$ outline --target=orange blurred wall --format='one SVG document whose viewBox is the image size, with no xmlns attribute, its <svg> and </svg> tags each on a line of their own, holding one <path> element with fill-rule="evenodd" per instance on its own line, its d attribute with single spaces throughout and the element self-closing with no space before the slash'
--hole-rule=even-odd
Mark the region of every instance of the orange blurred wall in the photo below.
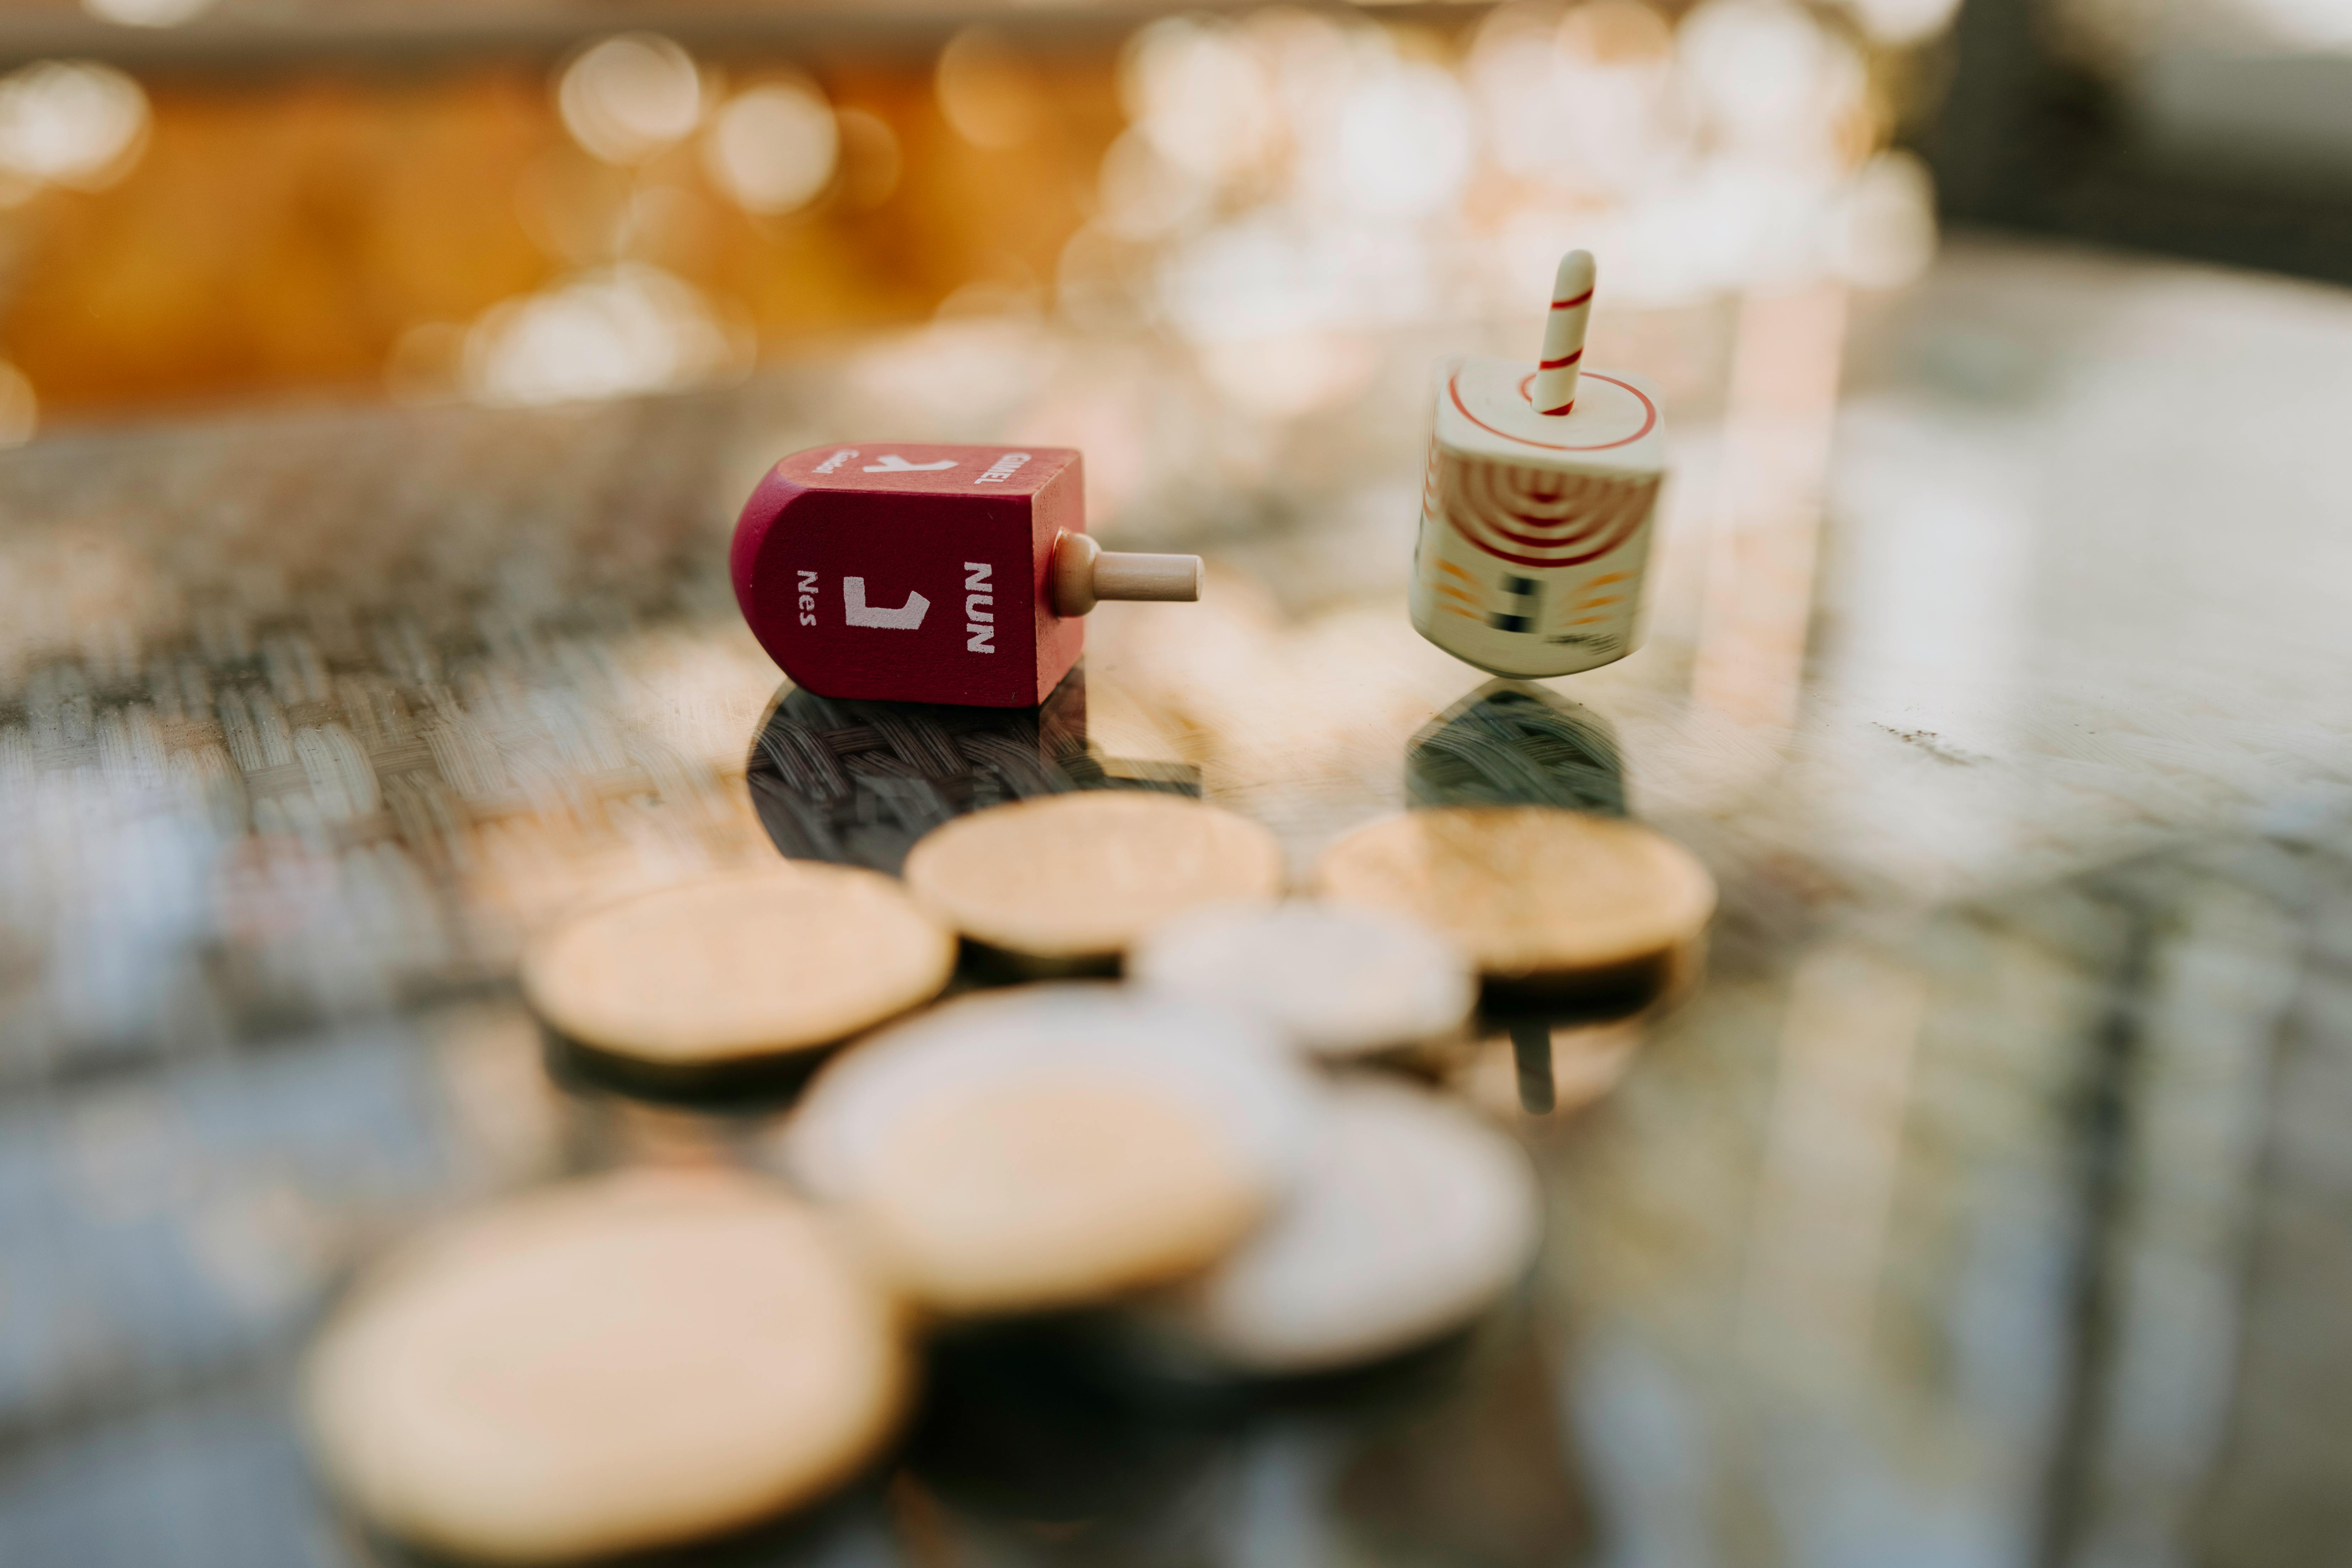
<svg viewBox="0 0 2352 1568">
<path fill-rule="evenodd" d="M 757 218 L 733 205 L 708 177 L 691 140 L 632 170 L 603 165 L 572 142 L 555 106 L 551 65 L 535 60 L 374 71 L 353 68 L 142 79 L 152 114 L 144 150 L 121 181 L 100 192 L 46 189 L 0 216 L 8 260 L 0 309 L 0 350 L 33 384 L 46 426 L 110 413 L 312 393 L 378 395 L 396 355 L 458 340 L 453 328 L 575 269 L 617 259 L 652 263 L 686 279 L 755 328 L 763 353 L 819 334 L 921 316 L 963 282 L 1010 276 L 1050 281 L 1060 248 L 1083 218 L 1101 153 L 1121 126 L 1108 47 L 1022 58 L 1014 85 L 1030 108 L 1008 117 L 1016 144 L 978 147 L 939 111 L 929 57 L 722 62 L 714 75 L 733 90 L 781 70 L 813 75 L 844 115 L 843 161 L 828 190 L 801 212 Z"/>
</svg>

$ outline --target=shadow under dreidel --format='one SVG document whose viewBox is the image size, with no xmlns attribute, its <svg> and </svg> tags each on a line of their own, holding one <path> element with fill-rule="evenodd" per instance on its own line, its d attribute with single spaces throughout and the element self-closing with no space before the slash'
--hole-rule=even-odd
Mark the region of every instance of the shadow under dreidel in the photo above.
<svg viewBox="0 0 2352 1568">
<path fill-rule="evenodd" d="M 861 866 L 897 876 L 914 843 L 932 828 L 958 816 L 1010 801 L 1076 788 L 1069 768 L 1086 754 L 1086 690 L 1082 668 L 1074 671 L 1035 709 L 996 709 L 828 699 L 796 688 L 785 690 L 765 716 L 751 750 L 746 777 L 754 806 L 772 840 L 786 858 Z"/>
<path fill-rule="evenodd" d="M 1411 807 L 1520 805 L 1549 805 L 1614 816 L 1626 816 L 1624 765 L 1613 728 L 1605 718 L 1537 684 L 1497 679 L 1482 686 L 1418 731 L 1407 744 L 1405 764 L 1406 796 Z"/>
<path fill-rule="evenodd" d="M 756 811 L 772 841 L 785 858 L 860 866 L 898 876 L 917 839 L 955 816 L 1038 795 L 1084 789 L 1142 789 L 1200 795 L 1198 768 L 1178 761 L 1105 758 L 1088 750 L 1085 667 L 1081 660 L 1040 707 L 1001 709 L 829 699 L 794 688 L 785 689 L 765 715 L 751 749 L 746 778 Z"/>
<path fill-rule="evenodd" d="M 774 846 L 788 858 L 829 861 L 900 875 L 908 852 L 925 834 L 956 817 L 1037 795 L 1087 790 L 1138 790 L 1200 796 L 1199 767 L 1175 760 L 1106 757 L 1087 747 L 1086 673 L 1083 659 L 1036 709 L 1000 709 L 832 699 L 788 687 L 771 707 L 751 746 L 746 779 L 756 812 Z M 1089 977 L 1117 973 L 1116 959 L 1055 963 L 1003 952 L 966 939 L 958 965 L 959 984 L 988 986 L 1041 979 Z M 642 1079 L 650 1092 L 698 1093 L 698 1086 Z M 589 1071 L 607 1065 L 573 1053 Z"/>
</svg>

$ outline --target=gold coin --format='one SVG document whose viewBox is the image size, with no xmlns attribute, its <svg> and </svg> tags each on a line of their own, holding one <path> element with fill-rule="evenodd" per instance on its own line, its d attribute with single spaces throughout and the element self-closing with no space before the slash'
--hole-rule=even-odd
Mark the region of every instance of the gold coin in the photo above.
<svg viewBox="0 0 2352 1568">
<path fill-rule="evenodd" d="M 800 1185 L 856 1216 L 877 1258 L 913 1295 L 943 1312 L 982 1313 L 1062 1309 L 1110 1299 L 1199 1270 L 1240 1239 L 1286 1187 L 1316 1135 L 1318 1084 L 1270 1028 L 1249 1018 L 1097 983 L 1018 986 L 967 996 L 883 1033 L 831 1060 L 795 1110 L 778 1149 Z"/>
<path fill-rule="evenodd" d="M 1181 796 L 1144 792 L 1092 791 L 1055 795 L 1007 805 L 949 822 L 918 842 L 904 866 L 909 889 L 925 907 L 979 942 L 1035 959 L 1073 962 L 1117 956 L 1154 925 L 1183 910 L 1223 900 L 1271 900 L 1284 881 L 1281 851 L 1271 832 L 1248 819 Z"/>
<path fill-rule="evenodd" d="M 1447 936 L 1490 978 L 1522 982 L 1590 973 L 1654 959 L 1702 931 L 1716 907 L 1714 880 L 1690 852 L 1658 833 L 1629 821 L 1544 806 L 1478 806 L 1421 809 L 1359 829 L 1331 847 L 1318 868 L 1318 890 L 1334 900 L 1372 905 L 1415 916 Z"/>
<path fill-rule="evenodd" d="M 633 1173 L 551 1188 L 456 1221 L 407 1246 L 365 1277 L 312 1350 L 304 1391 L 310 1434 L 326 1471 L 358 1510 L 393 1535 L 445 1554 L 510 1563 L 561 1562 L 662 1547 L 748 1525 L 811 1500 L 856 1473 L 887 1440 L 907 1402 L 912 1377 L 900 1307 L 826 1221 L 777 1184 L 738 1172 Z"/>
<path fill-rule="evenodd" d="M 1038 1310 L 1085 1303 L 1190 1275 L 1220 1258 L 1255 1226 L 1265 1209 L 1265 1194 L 1216 1126 L 1196 1108 L 1129 1085 L 1079 1079 L 1001 1086 L 943 1100 L 914 1113 L 877 1153 L 875 1184 L 856 1209 L 880 1258 L 913 1294 L 943 1311 L 966 1314 Z"/>
<path fill-rule="evenodd" d="M 799 861 L 783 868 L 712 877 L 644 892 L 562 923 L 529 946 L 520 971 L 525 995 L 535 1011 L 561 1035 L 589 1047 L 643 1061 L 675 1066 L 711 1065 L 830 1046 L 937 995 L 956 962 L 954 936 L 915 904 L 894 880 L 877 872 Z"/>
</svg>

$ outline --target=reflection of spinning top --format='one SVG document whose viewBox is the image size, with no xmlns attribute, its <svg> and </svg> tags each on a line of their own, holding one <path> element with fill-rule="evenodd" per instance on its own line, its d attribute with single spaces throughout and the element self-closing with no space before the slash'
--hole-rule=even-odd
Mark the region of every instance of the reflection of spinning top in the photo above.
<svg viewBox="0 0 2352 1568">
<path fill-rule="evenodd" d="M 1601 715 L 1534 685 L 1502 679 L 1487 683 L 1416 734 L 1407 745 L 1405 760 L 1407 799 L 1414 806 L 1528 805 L 1551 805 L 1615 816 L 1626 815 L 1623 767 L 1612 727 Z"/>
<path fill-rule="evenodd" d="M 1593 290 L 1592 258 L 1579 250 L 1561 262 L 1541 359 L 1535 364 L 1472 357 L 1451 366 L 1437 400 L 1410 602 L 1413 625 L 1429 639 L 1474 665 L 1509 676 L 1563 675 L 1610 662 L 1633 651 L 1654 510 L 1665 461 L 1663 421 L 1652 395 L 1631 378 L 1581 370 L 1584 326 Z"/>
</svg>

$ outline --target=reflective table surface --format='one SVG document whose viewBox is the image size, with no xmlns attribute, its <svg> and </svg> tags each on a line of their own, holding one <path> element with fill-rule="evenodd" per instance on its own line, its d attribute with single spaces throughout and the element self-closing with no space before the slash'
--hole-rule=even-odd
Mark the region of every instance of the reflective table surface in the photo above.
<svg viewBox="0 0 2352 1568">
<path fill-rule="evenodd" d="M 955 320 L 697 398 L 567 409 L 301 411 L 58 438 L 0 461 L 0 1563 L 387 1564 L 409 1560 L 340 1516 L 307 1474 L 287 1394 L 303 1337 L 355 1266 L 413 1226 L 524 1184 L 630 1162 L 760 1159 L 773 1099 L 681 1100 L 551 1062 L 511 986 L 521 936 L 579 900 L 780 852 L 893 867 L 926 826 L 995 800 L 1070 786 L 1195 792 L 1273 826 L 1302 879 L 1332 838 L 1385 813 L 1445 800 L 1537 800 L 1640 816 L 1691 846 L 1724 889 L 1704 973 L 1643 1011 L 1483 1041 L 1454 1081 L 1538 1152 L 1549 1194 L 1547 1247 L 1528 1287 L 1468 1334 L 1360 1375 L 1270 1390 L 1207 1385 L 1099 1363 L 1082 1324 L 1017 1324 L 941 1342 L 922 1421 L 888 1464 L 824 1510 L 678 1560 L 751 1563 L 2295 1564 L 2337 1561 L 2352 1533 L 2352 715 L 2344 694 L 2352 576 L 2352 300 L 2311 286 L 1966 240 L 1901 295 L 1795 294 L 1601 323 L 1593 353 L 1659 381 L 1675 445 L 1644 648 L 1614 667 L 1532 687 L 1490 682 L 1416 637 L 1402 609 L 1435 355 L 1518 347 L 1526 322 L 1364 341 L 1349 396 L 1285 421 L 1234 405 L 1157 343 L 1069 337 L 1032 321 Z M 1202 604 L 1104 606 L 1074 682 L 1034 714 L 898 710 L 787 692 L 735 615 L 723 565 L 735 506 L 774 457 L 822 440 L 870 436 L 1078 445 L 1105 541 L 1210 558 Z"/>
</svg>

